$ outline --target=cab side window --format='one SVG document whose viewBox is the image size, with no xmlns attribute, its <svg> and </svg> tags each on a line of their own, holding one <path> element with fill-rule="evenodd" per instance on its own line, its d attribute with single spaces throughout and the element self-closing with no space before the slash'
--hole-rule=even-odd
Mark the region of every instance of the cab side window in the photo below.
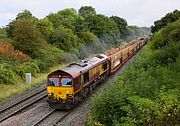
<svg viewBox="0 0 180 126">
<path fill-rule="evenodd" d="M 105 71 L 107 68 L 107 63 L 103 64 L 103 70 Z"/>
<path fill-rule="evenodd" d="M 88 82 L 89 80 L 89 71 L 87 72 L 83 75 L 84 77 L 84 83 Z"/>
<path fill-rule="evenodd" d="M 80 81 L 79 77 L 78 77 L 74 79 L 75 89 L 75 91 L 78 90 L 78 89 L 80 85 Z"/>
</svg>

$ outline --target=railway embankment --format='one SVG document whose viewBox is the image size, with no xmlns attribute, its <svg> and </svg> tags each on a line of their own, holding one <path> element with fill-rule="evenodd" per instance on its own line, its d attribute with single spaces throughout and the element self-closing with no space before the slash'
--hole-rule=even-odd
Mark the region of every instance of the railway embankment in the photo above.
<svg viewBox="0 0 180 126">
<path fill-rule="evenodd" d="M 129 66 L 121 77 L 118 77 L 116 81 L 107 88 L 93 97 L 92 104 L 92 112 L 88 122 L 88 125 L 102 124 L 107 125 L 166 125 L 180 125 L 180 101 L 179 97 L 180 91 L 180 54 L 180 20 L 177 20 L 176 22 L 169 24 L 165 27 L 158 31 L 159 32 L 154 33 L 143 52 L 138 56 L 135 62 Z"/>
</svg>

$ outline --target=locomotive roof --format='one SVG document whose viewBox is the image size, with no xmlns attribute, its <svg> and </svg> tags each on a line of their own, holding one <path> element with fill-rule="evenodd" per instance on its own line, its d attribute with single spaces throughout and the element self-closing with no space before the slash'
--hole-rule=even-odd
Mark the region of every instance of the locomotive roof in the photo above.
<svg viewBox="0 0 180 126">
<path fill-rule="evenodd" d="M 100 54 L 95 57 L 84 60 L 82 60 L 78 62 L 70 64 L 69 65 L 64 67 L 59 70 L 53 72 L 48 75 L 48 76 L 50 75 L 54 75 L 60 73 L 65 73 L 72 76 L 72 77 L 76 77 L 76 76 L 80 75 L 80 74 L 85 72 L 96 65 L 104 61 L 108 58 L 107 56 L 103 54 Z"/>
</svg>

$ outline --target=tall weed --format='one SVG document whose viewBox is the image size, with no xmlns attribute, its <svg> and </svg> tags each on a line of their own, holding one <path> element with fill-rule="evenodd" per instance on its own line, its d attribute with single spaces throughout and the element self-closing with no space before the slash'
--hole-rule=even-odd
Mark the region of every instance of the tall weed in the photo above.
<svg viewBox="0 0 180 126">
<path fill-rule="evenodd" d="M 6 56 L 11 58 L 20 59 L 25 61 L 30 60 L 30 57 L 24 54 L 22 54 L 24 53 L 20 51 L 15 49 L 14 48 L 11 43 L 7 42 L 3 42 L 1 43 L 0 44 L 0 55 Z"/>
</svg>

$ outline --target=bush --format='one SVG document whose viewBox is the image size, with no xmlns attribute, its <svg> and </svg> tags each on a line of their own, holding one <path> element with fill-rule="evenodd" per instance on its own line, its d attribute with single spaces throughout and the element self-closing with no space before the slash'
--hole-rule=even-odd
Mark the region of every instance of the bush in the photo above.
<svg viewBox="0 0 180 126">
<path fill-rule="evenodd" d="M 79 36 L 81 37 L 79 38 L 82 38 L 86 43 L 93 42 L 97 39 L 97 36 L 90 32 L 81 32 Z"/>
<path fill-rule="evenodd" d="M 0 65 L 0 83 L 8 83 L 12 84 L 17 82 L 18 78 L 18 77 L 14 71 L 13 67 L 5 63 L 1 64 Z"/>
<path fill-rule="evenodd" d="M 66 60 L 66 56 L 69 54 L 51 45 L 47 45 L 49 46 L 45 49 L 40 49 L 40 54 L 39 52 L 38 57 L 39 58 L 35 59 L 35 61 L 37 64 L 41 72 L 44 72 L 50 68 L 48 67 L 54 66 L 58 64 L 62 63 Z"/>
<path fill-rule="evenodd" d="M 158 32 L 153 35 L 151 39 L 151 41 L 150 48 L 154 50 L 157 49 L 161 48 L 165 48 L 172 44 L 173 43 L 179 43 L 180 37 L 179 32 L 180 34 L 180 20 L 177 21 L 172 24 L 166 25 L 168 26 L 162 29 Z"/>
<path fill-rule="evenodd" d="M 99 93 L 94 97 L 93 102 L 93 111 L 91 119 L 89 125 L 94 125 L 96 121 L 104 125 L 142 125 L 146 126 L 157 125 L 172 125 L 172 126 L 180 124 L 180 95 L 180 88 L 179 84 L 180 80 L 179 78 L 180 72 L 180 44 L 178 39 L 180 32 L 177 27 L 173 27 L 178 24 L 176 22 L 173 24 L 169 24 L 166 28 L 161 30 L 153 36 L 147 47 L 137 58 L 135 62 L 128 67 L 121 78 L 118 79 L 109 86 L 104 91 Z M 163 35 L 168 35 L 169 37 L 164 39 Z M 94 121 L 93 123 L 92 118 Z"/>
<path fill-rule="evenodd" d="M 30 60 L 30 57 L 24 54 L 22 54 L 24 53 L 18 50 L 15 50 L 11 43 L 7 42 L 3 42 L 1 43 L 0 44 L 0 55 L 6 56 L 11 58 L 20 59 L 25 61 Z"/>
<path fill-rule="evenodd" d="M 37 66 L 38 65 L 33 62 L 26 62 L 22 64 L 21 64 L 17 66 L 16 65 L 16 70 L 15 70 L 18 75 L 24 80 L 25 80 L 25 77 L 26 73 L 31 73 L 32 75 L 33 76 L 34 76 L 38 73 L 40 72 L 39 67 Z"/>
<path fill-rule="evenodd" d="M 5 29 L 0 27 L 0 41 L 2 39 L 6 39 L 7 37 L 7 35 Z"/>
</svg>

